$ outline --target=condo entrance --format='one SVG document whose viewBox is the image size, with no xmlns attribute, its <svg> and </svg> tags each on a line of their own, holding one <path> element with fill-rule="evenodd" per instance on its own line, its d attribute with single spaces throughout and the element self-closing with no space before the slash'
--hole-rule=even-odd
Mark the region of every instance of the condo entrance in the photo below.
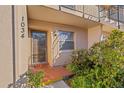
<svg viewBox="0 0 124 93">
<path fill-rule="evenodd" d="M 32 34 L 32 59 L 33 63 L 37 64 L 42 63 L 46 63 L 47 61 L 47 33 L 46 32 L 34 31 L 33 29 Z"/>
</svg>

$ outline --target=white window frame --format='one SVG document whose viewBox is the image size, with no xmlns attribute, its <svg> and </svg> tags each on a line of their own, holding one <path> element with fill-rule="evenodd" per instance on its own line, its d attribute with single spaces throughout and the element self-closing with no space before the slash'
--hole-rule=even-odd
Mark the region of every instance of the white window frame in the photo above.
<svg viewBox="0 0 124 93">
<path fill-rule="evenodd" d="M 74 45 L 73 44 L 74 48 L 73 49 L 63 50 L 60 49 L 60 42 L 65 40 L 62 40 L 59 39 L 59 51 L 62 52 L 72 52 L 75 48 L 75 44 L 74 35 L 75 33 L 71 31 L 59 30 L 58 31 L 58 36 L 59 34 L 59 32 L 68 32 L 73 33 L 73 40 L 66 40 L 67 41 L 72 41 Z M 59 36 L 57 37 L 59 38 Z"/>
</svg>

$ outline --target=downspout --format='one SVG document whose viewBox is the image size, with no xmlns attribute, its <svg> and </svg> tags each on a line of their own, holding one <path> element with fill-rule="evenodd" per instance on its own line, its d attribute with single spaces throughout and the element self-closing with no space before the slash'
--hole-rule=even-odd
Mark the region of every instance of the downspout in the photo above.
<svg viewBox="0 0 124 93">
<path fill-rule="evenodd" d="M 14 6 L 13 4 L 11 10 L 12 8 L 12 54 L 13 58 L 12 56 L 13 64 L 13 86 L 15 89 L 16 79 L 16 64 L 15 51 L 16 53 L 15 48 L 15 11 Z"/>
</svg>

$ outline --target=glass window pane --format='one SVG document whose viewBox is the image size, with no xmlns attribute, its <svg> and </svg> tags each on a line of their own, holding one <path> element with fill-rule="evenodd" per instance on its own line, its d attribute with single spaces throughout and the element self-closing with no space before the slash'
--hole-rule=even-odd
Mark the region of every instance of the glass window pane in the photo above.
<svg viewBox="0 0 124 93">
<path fill-rule="evenodd" d="M 59 31 L 59 44 L 60 50 L 70 50 L 74 49 L 74 45 L 73 36 L 73 32 Z"/>
<path fill-rule="evenodd" d="M 67 41 L 63 42 L 65 41 L 60 41 L 59 46 L 60 46 L 60 50 L 70 50 L 74 49 L 74 42 L 72 41 Z"/>
<path fill-rule="evenodd" d="M 69 32 L 59 31 L 59 40 L 61 41 L 72 40 L 73 42 L 73 32 Z"/>
</svg>

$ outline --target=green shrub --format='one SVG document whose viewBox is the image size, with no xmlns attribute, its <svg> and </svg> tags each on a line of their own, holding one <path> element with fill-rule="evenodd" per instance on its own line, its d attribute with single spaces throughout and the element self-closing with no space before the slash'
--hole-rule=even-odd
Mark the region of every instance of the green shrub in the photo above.
<svg viewBox="0 0 124 93">
<path fill-rule="evenodd" d="M 76 67 L 76 69 L 74 71 L 75 75 L 76 74 L 71 80 L 71 86 L 74 87 L 124 87 L 124 33 L 120 31 L 116 30 L 113 30 L 111 35 L 109 36 L 107 40 L 103 41 L 93 45 L 89 50 L 80 50 L 74 51 L 74 53 L 72 55 L 72 61 L 70 69 L 73 71 L 74 67 Z"/>
<path fill-rule="evenodd" d="M 93 64 L 94 63 L 90 61 L 89 58 L 88 50 L 84 49 L 80 50 L 77 50 L 73 51 L 72 56 L 72 64 L 69 64 L 70 68 L 70 70 L 76 73 L 76 74 L 80 73 L 79 74 L 84 72 L 81 71 L 85 70 L 89 70 L 90 68 L 89 67 L 93 68 L 91 67 Z M 87 69 L 87 67 L 88 67 L 88 68 Z"/>
<path fill-rule="evenodd" d="M 28 83 L 29 87 L 36 87 L 34 88 L 42 87 L 42 80 L 44 76 L 44 73 L 41 71 L 34 72 L 30 70 L 29 70 L 27 74 L 28 78 Z"/>
<path fill-rule="evenodd" d="M 66 68 L 71 71 L 75 73 L 78 73 L 79 69 L 77 65 L 75 64 L 68 64 Z"/>
</svg>

